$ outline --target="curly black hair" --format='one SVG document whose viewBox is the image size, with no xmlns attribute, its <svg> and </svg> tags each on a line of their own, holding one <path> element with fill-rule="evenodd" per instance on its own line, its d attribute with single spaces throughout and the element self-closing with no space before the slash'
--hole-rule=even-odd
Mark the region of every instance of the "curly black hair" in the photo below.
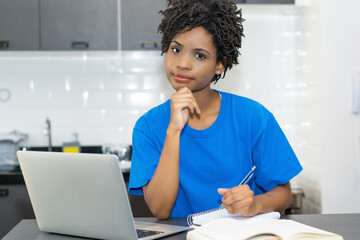
<svg viewBox="0 0 360 240">
<path fill-rule="evenodd" d="M 158 12 L 164 16 L 158 28 L 158 32 L 162 34 L 161 47 L 162 54 L 168 51 L 171 41 L 175 35 L 181 32 L 189 31 L 196 27 L 203 26 L 213 37 L 213 43 L 217 50 L 217 62 L 221 61 L 224 66 L 224 70 L 223 79 L 227 70 L 232 68 L 233 64 L 238 64 L 239 48 L 241 48 L 242 36 L 244 38 L 242 21 L 243 21 L 241 9 L 237 9 L 236 4 L 230 0 L 167 0 L 167 9 Z M 216 83 L 221 77 L 221 75 L 215 75 L 211 82 Z"/>
</svg>

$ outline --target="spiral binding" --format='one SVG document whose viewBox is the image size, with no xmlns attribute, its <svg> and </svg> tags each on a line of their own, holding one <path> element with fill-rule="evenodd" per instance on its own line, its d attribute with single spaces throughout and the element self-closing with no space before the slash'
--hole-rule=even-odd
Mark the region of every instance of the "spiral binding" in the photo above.
<svg viewBox="0 0 360 240">
<path fill-rule="evenodd" d="M 189 215 L 187 218 L 187 222 L 189 226 L 200 226 L 198 225 L 193 223 L 193 218 L 197 216 L 203 215 L 217 211 L 224 209 L 224 207 L 223 206 L 219 206 L 221 207 L 216 208 L 201 212 Z M 254 171 L 256 168 L 256 166 L 253 166 L 252 168 L 241 182 L 239 185 L 248 184 L 246 183 L 250 180 L 254 173 Z"/>
<path fill-rule="evenodd" d="M 224 209 L 223 205 L 222 207 L 221 205 L 220 207 L 212 209 L 207 210 L 202 212 L 197 213 L 188 215 L 187 219 L 187 223 L 189 227 L 194 226 L 201 226 L 197 224 L 196 225 L 193 221 L 193 218 L 199 216 L 207 214 L 218 211 Z"/>
</svg>

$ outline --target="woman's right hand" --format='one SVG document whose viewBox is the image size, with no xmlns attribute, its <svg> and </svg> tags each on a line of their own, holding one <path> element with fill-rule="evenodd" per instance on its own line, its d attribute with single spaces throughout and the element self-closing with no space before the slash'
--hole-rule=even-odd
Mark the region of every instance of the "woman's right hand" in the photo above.
<svg viewBox="0 0 360 240">
<path fill-rule="evenodd" d="M 176 130 L 180 130 L 181 131 L 189 119 L 190 113 L 193 114 L 193 113 L 200 114 L 200 109 L 192 93 L 189 88 L 185 87 L 184 87 L 182 88 L 181 88 L 175 93 L 171 96 L 171 116 L 170 121 L 169 128 Z"/>
</svg>

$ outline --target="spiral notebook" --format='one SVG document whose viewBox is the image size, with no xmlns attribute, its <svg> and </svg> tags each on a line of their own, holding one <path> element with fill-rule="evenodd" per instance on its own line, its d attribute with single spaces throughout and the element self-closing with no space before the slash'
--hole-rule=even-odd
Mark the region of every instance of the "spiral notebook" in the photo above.
<svg viewBox="0 0 360 240">
<path fill-rule="evenodd" d="M 256 215 L 252 217 L 244 217 L 243 215 L 239 214 L 229 214 L 227 210 L 222 207 L 218 207 L 220 208 L 211 209 L 206 211 L 193 214 L 189 215 L 187 218 L 187 222 L 190 227 L 195 227 L 200 226 L 213 221 L 216 220 L 220 219 L 229 218 L 244 221 L 252 219 L 262 218 L 279 219 L 280 217 L 280 213 L 278 212 L 272 212 L 260 214 Z"/>
</svg>

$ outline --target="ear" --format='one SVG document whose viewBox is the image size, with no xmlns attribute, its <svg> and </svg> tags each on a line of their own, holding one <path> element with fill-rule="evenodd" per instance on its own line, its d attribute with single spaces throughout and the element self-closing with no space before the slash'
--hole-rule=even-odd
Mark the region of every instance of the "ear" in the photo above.
<svg viewBox="0 0 360 240">
<path fill-rule="evenodd" d="M 216 75 L 221 75 L 224 71 L 225 70 L 224 66 L 220 60 L 216 65 L 215 72 Z"/>
</svg>

